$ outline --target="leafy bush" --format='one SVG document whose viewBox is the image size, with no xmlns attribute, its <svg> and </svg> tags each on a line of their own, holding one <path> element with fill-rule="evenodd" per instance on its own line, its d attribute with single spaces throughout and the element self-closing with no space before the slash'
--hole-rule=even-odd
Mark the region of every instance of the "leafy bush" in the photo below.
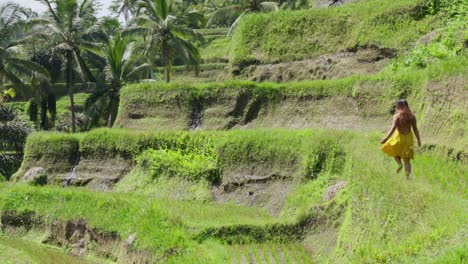
<svg viewBox="0 0 468 264">
<path fill-rule="evenodd" d="M 340 173 L 343 168 L 345 160 L 345 152 L 342 145 L 335 139 L 325 138 L 314 142 L 314 147 L 309 147 L 310 151 L 306 154 L 303 162 L 305 178 L 312 179 L 316 179 L 320 173 L 324 172 L 335 173 Z"/>
<path fill-rule="evenodd" d="M 149 148 L 158 149 L 164 149 L 179 150 L 186 154 L 187 152 L 210 155 L 214 150 L 211 142 L 215 140 L 207 133 L 173 132 L 165 132 L 155 133 L 136 131 L 132 131 L 120 129 L 97 129 L 87 133 L 83 134 L 80 140 L 80 152 L 86 156 L 93 156 L 97 157 L 102 156 L 106 157 L 121 156 L 129 159 L 134 158 L 144 150 Z"/>
<path fill-rule="evenodd" d="M 197 181 L 204 179 L 212 183 L 216 182 L 220 180 L 220 173 L 216 163 L 216 159 L 210 156 L 203 155 L 192 153 L 183 154 L 179 149 L 178 151 L 163 149 L 156 150 L 150 149 L 143 152 L 137 159 L 139 165 L 150 169 L 153 178 L 162 177 L 179 177 Z"/>
<path fill-rule="evenodd" d="M 0 153 L 0 179 L 2 176 L 5 180 L 9 180 L 12 175 L 17 171 L 21 164 L 22 160 L 22 154 L 2 153 Z M 1 179 L 0 182 L 2 181 Z"/>
<path fill-rule="evenodd" d="M 431 34 L 435 35 L 427 43 L 423 43 L 408 51 L 406 55 L 393 61 L 389 68 L 393 71 L 398 71 L 411 70 L 415 68 L 425 68 L 431 64 L 435 64 L 441 61 L 455 58 L 462 55 L 466 41 L 468 41 L 468 22 L 466 18 L 468 15 L 468 2 L 459 0 L 432 0 L 431 7 L 434 13 L 443 13 L 443 17 L 445 25 Z"/>
</svg>

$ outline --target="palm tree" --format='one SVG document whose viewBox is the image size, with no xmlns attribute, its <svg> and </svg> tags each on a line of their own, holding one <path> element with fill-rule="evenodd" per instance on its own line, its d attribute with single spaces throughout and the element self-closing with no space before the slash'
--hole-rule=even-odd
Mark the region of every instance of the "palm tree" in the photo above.
<svg viewBox="0 0 468 264">
<path fill-rule="evenodd" d="M 96 80 L 87 66 L 82 55 L 82 51 L 91 51 L 100 46 L 95 42 L 95 19 L 94 15 L 95 11 L 90 0 L 62 0 L 58 1 L 52 0 L 36 0 L 47 6 L 48 18 L 36 21 L 39 26 L 34 33 L 35 36 L 40 35 L 54 41 L 54 50 L 59 51 L 64 57 L 65 61 L 64 74 L 70 99 L 72 126 L 72 133 L 76 132 L 76 120 L 74 96 L 73 84 L 76 71 L 84 85 L 86 85 L 85 75 L 90 82 L 96 82 Z"/>
<path fill-rule="evenodd" d="M 135 6 L 136 0 L 114 0 L 112 5 L 111 8 L 119 17 L 122 13 L 124 16 L 125 23 L 128 27 L 128 23 L 130 19 L 130 16 L 135 13 Z"/>
<path fill-rule="evenodd" d="M 14 35 L 18 31 L 20 24 L 30 17 L 30 11 L 26 9 L 22 8 L 18 5 L 10 2 L 0 6 L 0 76 L 18 86 L 24 86 L 23 82 L 20 77 L 20 74 L 29 74 L 38 73 L 44 76 L 50 76 L 44 68 L 37 64 L 26 59 L 20 58 L 21 48 L 21 44 L 17 42 Z M 22 92 L 24 90 L 18 89 Z"/>
<path fill-rule="evenodd" d="M 32 16 L 32 13 L 30 9 L 24 8 L 17 4 L 12 2 L 8 2 L 0 6 L 0 42 L 7 42 L 11 40 L 14 36 L 17 30 L 22 24 L 26 20 Z"/>
<path fill-rule="evenodd" d="M 100 116 L 102 112 L 107 112 L 107 126 L 111 127 L 115 120 L 117 114 L 120 97 L 120 89 L 126 82 L 130 80 L 132 76 L 142 70 L 151 66 L 150 64 L 143 64 L 136 66 L 140 62 L 139 57 L 135 51 L 134 41 L 128 37 L 122 37 L 119 33 L 117 35 L 109 39 L 106 47 L 101 55 L 106 64 L 104 69 L 105 79 L 108 84 L 104 85 L 89 97 L 84 107 L 93 119 Z"/>
<path fill-rule="evenodd" d="M 181 12 L 176 16 L 173 11 L 173 2 L 170 0 L 141 0 L 137 2 L 138 8 L 138 15 L 136 19 L 138 26 L 129 29 L 125 32 L 129 34 L 136 33 L 143 33 L 144 37 L 147 41 L 145 50 L 145 54 L 152 62 L 154 58 L 159 58 L 164 68 L 166 82 L 170 82 L 171 74 L 171 70 L 175 54 L 181 57 L 187 64 L 193 66 L 198 72 L 198 67 L 201 61 L 201 57 L 198 48 L 193 45 L 190 41 L 196 38 L 201 38 L 201 35 L 194 29 L 189 26 L 195 24 L 205 24 L 205 17 L 200 13 L 195 11 Z"/>
</svg>

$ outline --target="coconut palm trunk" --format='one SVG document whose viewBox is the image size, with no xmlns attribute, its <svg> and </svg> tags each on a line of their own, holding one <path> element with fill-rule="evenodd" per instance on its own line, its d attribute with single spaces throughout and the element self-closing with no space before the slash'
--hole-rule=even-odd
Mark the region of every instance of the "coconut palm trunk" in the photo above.
<svg viewBox="0 0 468 264">
<path fill-rule="evenodd" d="M 109 114 L 107 122 L 107 126 L 110 128 L 112 127 L 115 121 L 118 109 L 119 101 L 120 98 L 119 93 L 121 86 L 121 85 L 120 81 L 116 80 L 111 85 L 111 87 L 109 97 L 109 106 L 108 110 Z"/>
<path fill-rule="evenodd" d="M 67 61 L 66 72 L 67 72 L 66 77 L 67 89 L 69 94 L 70 104 L 71 115 L 72 123 L 71 121 L 72 128 L 72 132 L 75 133 L 76 131 L 76 125 L 75 104 L 74 99 L 73 78 L 73 56 L 72 51 L 68 51 L 66 57 Z"/>
<path fill-rule="evenodd" d="M 169 83 L 171 78 L 171 65 L 172 63 L 170 54 L 171 52 L 171 48 L 169 45 L 167 40 L 163 40 L 162 43 L 162 52 L 161 57 L 163 58 L 163 62 L 165 70 L 165 78 L 167 83 Z"/>
<path fill-rule="evenodd" d="M 113 121 L 113 111 L 114 105 L 115 103 L 113 98 L 110 99 L 109 108 L 109 114 L 107 122 L 107 127 L 110 128 L 112 127 Z"/>
</svg>

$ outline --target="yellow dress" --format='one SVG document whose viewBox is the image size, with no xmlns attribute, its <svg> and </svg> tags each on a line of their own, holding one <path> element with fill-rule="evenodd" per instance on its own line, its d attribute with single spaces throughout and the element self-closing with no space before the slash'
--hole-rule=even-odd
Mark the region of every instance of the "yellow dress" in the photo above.
<svg viewBox="0 0 468 264">
<path fill-rule="evenodd" d="M 412 131 L 407 134 L 400 134 L 397 128 L 393 134 L 385 143 L 381 148 L 382 151 L 390 156 L 395 157 L 399 157 L 403 159 L 414 159 L 414 148 L 413 146 L 414 144 Z"/>
</svg>

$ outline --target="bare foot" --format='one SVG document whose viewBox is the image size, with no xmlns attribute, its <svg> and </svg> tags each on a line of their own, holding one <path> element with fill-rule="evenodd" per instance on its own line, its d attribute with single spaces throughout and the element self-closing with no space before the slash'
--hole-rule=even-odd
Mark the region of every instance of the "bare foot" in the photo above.
<svg viewBox="0 0 468 264">
<path fill-rule="evenodd" d="M 401 164 L 397 169 L 396 172 L 397 174 L 400 173 L 400 172 L 402 169 L 403 168 Z"/>
<path fill-rule="evenodd" d="M 410 175 L 408 174 L 406 174 L 406 180 L 409 180 L 410 179 Z"/>
</svg>

